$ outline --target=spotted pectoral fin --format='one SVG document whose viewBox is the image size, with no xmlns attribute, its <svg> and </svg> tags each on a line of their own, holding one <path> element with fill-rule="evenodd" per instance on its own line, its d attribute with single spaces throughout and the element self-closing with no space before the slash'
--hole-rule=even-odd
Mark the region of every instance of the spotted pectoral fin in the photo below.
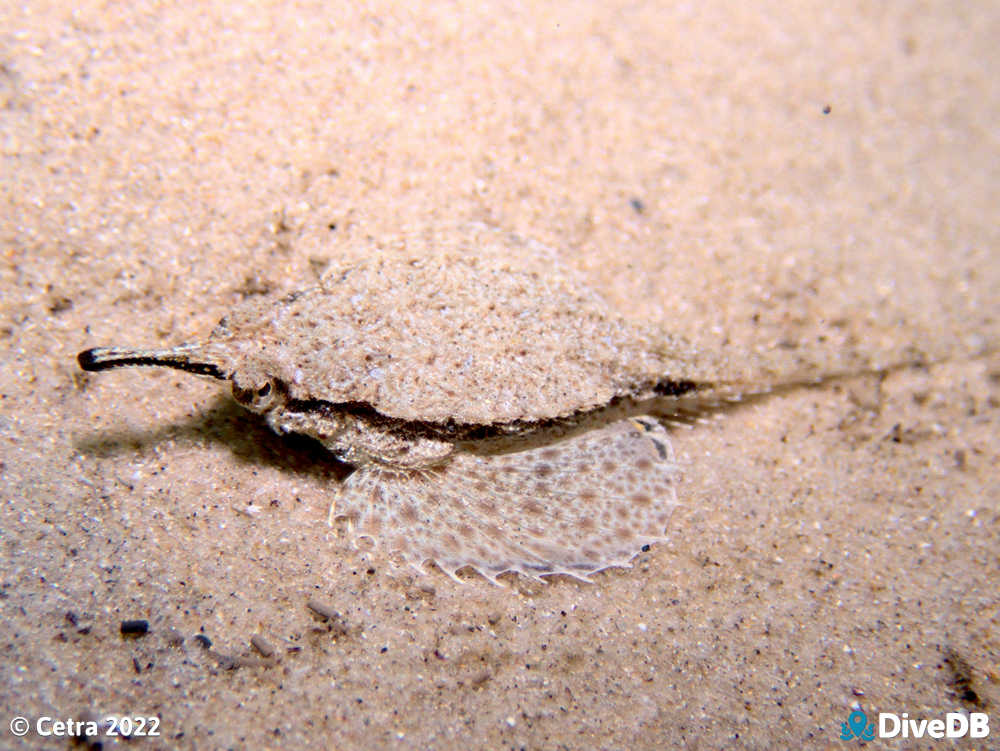
<svg viewBox="0 0 1000 751">
<path fill-rule="evenodd" d="M 663 539 L 671 508 L 677 504 L 674 486 L 676 467 L 665 429 L 650 417 L 624 420 L 544 446 L 505 454 L 483 455 L 461 452 L 434 470 L 399 471 L 364 466 L 347 479 L 337 500 L 336 514 L 351 517 L 355 535 L 366 537 L 417 567 L 431 560 L 451 575 L 467 565 L 492 580 L 508 570 L 531 576 L 562 573 L 582 577 L 609 566 L 625 566 L 646 545 Z"/>
</svg>

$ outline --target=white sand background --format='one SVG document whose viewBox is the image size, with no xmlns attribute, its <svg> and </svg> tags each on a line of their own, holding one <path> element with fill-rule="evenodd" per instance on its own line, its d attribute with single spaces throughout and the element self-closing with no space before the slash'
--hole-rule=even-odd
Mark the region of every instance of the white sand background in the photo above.
<svg viewBox="0 0 1000 751">
<path fill-rule="evenodd" d="M 162 735 L 128 748 L 723 748 L 834 747 L 851 707 L 931 718 L 956 710 L 996 712 L 999 694 L 997 481 L 1000 361 L 987 353 L 999 340 L 1000 86 L 996 83 L 1000 11 L 994 3 L 703 3 L 390 6 L 48 3 L 0 5 L 0 188 L 3 202 L 0 343 L 0 616 L 0 747 L 65 747 L 31 734 L 20 742 L 6 729 L 11 716 L 159 715 Z M 306 287 L 345 248 L 460 227 L 471 220 L 544 241 L 627 316 L 660 324 L 722 354 L 747 380 L 859 368 L 921 357 L 940 363 L 775 395 L 673 437 L 684 471 L 670 540 L 589 584 L 559 578 L 544 586 L 415 576 L 360 550 L 326 526 L 327 504 L 340 473 L 308 444 L 276 438 L 214 384 L 174 372 L 80 373 L 74 354 L 96 344 L 171 344 L 202 336 L 244 295 Z M 148 635 L 123 640 L 121 620 L 148 619 Z M 312 599 L 340 615 L 325 622 L 305 605 Z M 266 660 L 249 642 L 257 634 L 275 650 Z"/>
</svg>

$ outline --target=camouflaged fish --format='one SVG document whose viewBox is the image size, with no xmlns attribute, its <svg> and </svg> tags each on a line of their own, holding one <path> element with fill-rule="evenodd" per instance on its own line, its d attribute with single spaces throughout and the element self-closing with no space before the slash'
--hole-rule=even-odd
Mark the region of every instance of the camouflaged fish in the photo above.
<svg viewBox="0 0 1000 751">
<path fill-rule="evenodd" d="M 355 536 L 367 537 L 415 567 L 433 561 L 451 576 L 468 565 L 493 581 L 501 573 L 585 575 L 614 565 L 626 565 L 644 545 L 663 539 L 674 498 L 675 464 L 665 428 L 651 416 L 615 414 L 614 406 L 656 398 L 683 397 L 712 389 L 714 367 L 682 340 L 630 323 L 614 313 L 600 297 L 550 260 L 525 265 L 504 259 L 504 254 L 441 252 L 414 257 L 403 253 L 380 253 L 334 266 L 316 287 L 281 297 L 250 298 L 235 308 L 203 342 L 162 349 L 96 348 L 79 353 L 79 365 L 88 372 L 126 366 L 164 366 L 230 382 L 235 401 L 262 416 L 276 432 L 309 435 L 356 469 L 337 490 L 330 516 L 348 516 Z"/>
</svg>

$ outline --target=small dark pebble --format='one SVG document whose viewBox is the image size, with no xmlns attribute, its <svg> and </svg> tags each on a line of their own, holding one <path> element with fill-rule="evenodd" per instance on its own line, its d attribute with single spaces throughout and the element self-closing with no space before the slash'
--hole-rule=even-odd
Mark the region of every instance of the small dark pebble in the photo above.
<svg viewBox="0 0 1000 751">
<path fill-rule="evenodd" d="M 832 110 L 832 109 L 830 105 L 826 105 L 823 109 L 823 114 L 830 114 Z"/>
<path fill-rule="evenodd" d="M 122 621 L 120 625 L 120 632 L 122 636 L 128 636 L 137 637 L 145 635 L 149 629 L 149 624 L 147 620 L 139 619 Z"/>
<path fill-rule="evenodd" d="M 206 649 L 210 648 L 212 644 L 211 640 L 203 634 L 198 634 L 194 636 L 194 641 L 202 647 Z"/>
<path fill-rule="evenodd" d="M 317 615 L 328 620 L 340 620 L 340 614 L 327 605 L 315 599 L 310 599 L 307 603 L 307 607 Z"/>
<path fill-rule="evenodd" d="M 89 634 L 90 630 L 90 625 L 80 625 L 79 620 L 79 616 L 73 611 L 67 611 L 65 616 L 66 621 L 76 628 L 77 633 L 83 635 Z"/>
<path fill-rule="evenodd" d="M 636 213 L 641 214 L 644 212 L 645 208 L 643 201 L 636 197 L 630 198 L 630 205 Z"/>
<path fill-rule="evenodd" d="M 251 639 L 251 645 L 264 657 L 268 658 L 273 656 L 275 652 L 274 647 L 263 637 L 259 635 L 254 635 Z"/>
<path fill-rule="evenodd" d="M 944 657 L 946 665 L 951 669 L 951 675 L 949 685 L 962 703 L 978 707 L 982 707 L 982 700 L 973 687 L 973 670 L 969 662 L 960 655 L 955 649 L 948 647 L 945 651 Z"/>
<path fill-rule="evenodd" d="M 55 314 L 56 314 L 73 309 L 73 300 L 67 297 L 63 296 L 52 300 L 49 306 L 49 312 Z"/>
</svg>

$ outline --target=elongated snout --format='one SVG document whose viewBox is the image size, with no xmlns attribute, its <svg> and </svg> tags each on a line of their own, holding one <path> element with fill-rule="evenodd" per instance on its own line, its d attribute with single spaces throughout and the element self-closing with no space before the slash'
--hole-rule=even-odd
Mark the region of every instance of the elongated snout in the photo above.
<svg viewBox="0 0 1000 751">
<path fill-rule="evenodd" d="M 121 367 L 167 367 L 222 380 L 228 379 L 229 375 L 215 362 L 206 357 L 203 348 L 199 345 L 184 345 L 167 349 L 136 349 L 113 347 L 101 347 L 89 349 L 79 353 L 77 359 L 81 368 L 86 371 L 98 371 Z"/>
</svg>

